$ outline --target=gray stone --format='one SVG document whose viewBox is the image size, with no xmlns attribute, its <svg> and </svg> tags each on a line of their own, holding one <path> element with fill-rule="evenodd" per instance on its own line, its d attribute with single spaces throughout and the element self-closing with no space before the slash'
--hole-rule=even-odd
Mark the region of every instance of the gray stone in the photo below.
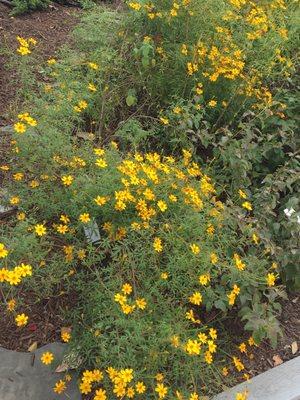
<svg viewBox="0 0 300 400">
<path fill-rule="evenodd" d="M 291 360 L 269 370 L 253 378 L 248 382 L 244 382 L 216 396 L 213 400 L 234 400 L 236 397 L 236 393 L 243 392 L 247 389 L 249 391 L 248 400 L 300 400 L 300 356 L 299 356 Z"/>
<path fill-rule="evenodd" d="M 55 373 L 55 370 L 62 360 L 66 345 L 61 343 L 53 343 L 43 346 L 32 353 L 18 352 L 0 348 L 0 400 L 52 400 L 63 399 L 80 400 L 81 398 L 76 380 L 76 376 L 71 373 L 72 381 L 67 383 L 67 389 L 60 395 L 54 393 L 53 388 L 56 382 L 63 378 L 65 374 Z M 51 365 L 43 365 L 40 359 L 42 354 L 47 351 L 53 353 L 54 359 Z"/>
</svg>

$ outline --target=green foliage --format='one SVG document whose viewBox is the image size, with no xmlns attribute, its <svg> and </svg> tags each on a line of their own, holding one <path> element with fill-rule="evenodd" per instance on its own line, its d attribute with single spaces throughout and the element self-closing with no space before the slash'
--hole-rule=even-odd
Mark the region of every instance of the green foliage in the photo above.
<svg viewBox="0 0 300 400">
<path fill-rule="evenodd" d="M 47 0 L 13 0 L 13 7 L 12 15 L 18 15 L 23 14 L 27 12 L 29 12 L 40 9 L 44 9 L 47 8 L 51 1 Z"/>
<path fill-rule="evenodd" d="M 5 266 L 0 274 L 5 286 L 5 301 L 27 289 L 40 299 L 44 296 L 58 296 L 60 292 L 76 293 L 78 302 L 68 313 L 73 322 L 73 350 L 85 366 L 96 368 L 134 369 L 134 380 L 143 380 L 148 387 L 147 398 L 155 398 L 159 383 L 153 377 L 163 371 L 170 397 L 180 390 L 185 396 L 205 385 L 212 375 L 220 383 L 220 371 L 210 363 L 215 355 L 215 335 L 211 328 L 210 312 L 225 320 L 237 311 L 257 343 L 268 337 L 275 347 L 280 330 L 276 317 L 282 309 L 276 300 L 284 295 L 278 273 L 293 287 L 298 287 L 299 227 L 297 128 L 298 95 L 292 74 L 297 61 L 292 52 L 296 44 L 292 1 L 285 10 L 277 1 L 266 0 L 259 6 L 253 3 L 235 9 L 237 1 L 218 2 L 198 0 L 179 4 L 156 0 L 153 5 L 129 3 L 134 10 L 124 13 L 93 6 L 75 30 L 73 45 L 62 50 L 58 58 L 39 63 L 28 50 L 34 41 L 19 39 L 21 50 L 18 55 L 19 76 L 23 81 L 24 107 L 15 119 L 10 168 L 1 167 L 1 173 L 13 178 L 7 202 L 18 206 L 18 216 L 1 233 Z M 33 278 L 25 280 L 22 287 L 9 287 L 12 266 L 24 262 L 33 264 Z M 108 372 L 103 384 L 109 394 L 122 389 Z M 248 23 L 252 12 L 260 14 L 266 25 L 257 28 L 254 22 Z M 98 243 L 92 243 L 86 231 L 99 229 Z M 289 90 L 284 90 L 277 79 L 289 79 Z"/>
</svg>

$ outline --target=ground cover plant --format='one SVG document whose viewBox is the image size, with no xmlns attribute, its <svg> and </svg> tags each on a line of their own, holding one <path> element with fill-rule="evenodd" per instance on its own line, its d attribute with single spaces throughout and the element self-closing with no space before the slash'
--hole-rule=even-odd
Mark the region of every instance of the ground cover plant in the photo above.
<svg viewBox="0 0 300 400">
<path fill-rule="evenodd" d="M 80 391 L 96 400 L 110 398 L 172 398 L 196 400 L 221 388 L 231 367 L 243 375 L 246 371 L 240 357 L 267 337 L 274 346 L 281 332 L 277 317 L 281 308 L 278 299 L 284 295 L 284 280 L 296 286 L 299 279 L 296 268 L 299 225 L 296 178 L 298 166 L 296 140 L 296 84 L 294 73 L 296 62 L 295 2 L 266 1 L 259 4 L 248 1 L 199 1 L 175 3 L 157 1 L 150 4 L 130 2 L 122 12 L 96 7 L 84 15 L 75 32 L 75 44 L 43 62 L 38 59 L 36 38 L 18 36 L 15 63 L 22 84 L 24 104 L 14 121 L 10 151 L 0 168 L 7 190 L 3 196 L 3 203 L 17 208 L 16 215 L 1 229 L 0 240 L 2 307 L 21 331 L 30 321 L 30 310 L 24 306 L 23 298 L 28 294 L 37 301 L 69 294 L 78 302 L 61 311 L 72 327 L 62 327 L 61 339 L 70 343 L 70 366 L 84 371 L 79 380 Z M 226 354 L 220 321 L 225 322 L 234 313 L 239 316 L 249 334 L 248 343 L 240 343 L 239 355 Z M 67 374 L 53 389 L 58 394 L 63 393 L 69 379 Z M 271 192 L 274 197 L 268 213 L 264 213 Z M 52 364 L 51 354 L 45 354 L 42 363 Z M 282 219 L 274 224 L 278 210 Z M 283 253 L 291 248 L 292 258 Z M 246 399 L 246 393 L 240 393 L 238 399 Z M 291 86 L 284 88 L 286 78 Z"/>
</svg>

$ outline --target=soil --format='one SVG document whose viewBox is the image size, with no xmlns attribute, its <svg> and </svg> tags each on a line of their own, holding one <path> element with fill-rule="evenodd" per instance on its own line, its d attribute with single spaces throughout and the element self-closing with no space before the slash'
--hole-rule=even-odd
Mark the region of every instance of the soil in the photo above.
<svg viewBox="0 0 300 400">
<path fill-rule="evenodd" d="M 22 310 L 29 318 L 29 324 L 21 328 L 16 327 L 14 319 L 15 313 L 10 312 L 0 307 L 1 318 L 0 341 L 0 346 L 10 350 L 23 351 L 28 351 L 28 349 L 35 341 L 38 348 L 46 344 L 61 340 L 61 328 L 68 326 L 63 314 L 62 310 L 66 310 L 69 306 L 75 302 L 76 295 L 71 293 L 49 298 L 46 298 L 39 301 L 33 293 L 28 292 L 23 294 L 22 300 L 18 300 L 22 303 Z M 3 304 L 0 293 L 1 304 Z"/>
<path fill-rule="evenodd" d="M 16 36 L 21 36 L 26 38 L 33 37 L 38 41 L 37 49 L 40 55 L 47 59 L 54 56 L 57 49 L 65 43 L 68 39 L 70 32 L 78 20 L 82 9 L 72 7 L 68 7 L 57 4 L 50 6 L 47 10 L 39 11 L 16 17 L 9 16 L 10 9 L 4 5 L 0 3 L 0 126 L 11 123 L 10 118 L 14 108 L 15 100 L 17 89 L 15 82 L 15 73 L 8 68 L 8 60 L 7 51 L 14 51 L 17 47 Z"/>
<path fill-rule="evenodd" d="M 259 346 L 247 346 L 247 354 L 242 354 L 237 347 L 243 342 L 247 344 L 250 333 L 245 332 L 238 316 L 230 322 L 227 327 L 229 337 L 234 346 L 232 354 L 240 358 L 245 367 L 244 371 L 238 373 L 231 368 L 232 373 L 238 381 L 244 380 L 243 374 L 248 373 L 250 378 L 268 370 L 280 364 L 300 355 L 300 292 L 289 296 L 287 300 L 281 301 L 282 309 L 282 313 L 278 318 L 283 335 L 279 340 L 276 348 L 272 348 L 270 342 L 266 340 L 262 342 Z"/>
</svg>

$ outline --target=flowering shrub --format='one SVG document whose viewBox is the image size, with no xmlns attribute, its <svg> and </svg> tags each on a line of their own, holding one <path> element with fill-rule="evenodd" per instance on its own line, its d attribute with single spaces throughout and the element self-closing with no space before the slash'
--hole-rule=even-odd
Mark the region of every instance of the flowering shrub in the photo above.
<svg viewBox="0 0 300 400">
<path fill-rule="evenodd" d="M 134 50 L 136 58 L 135 68 L 144 80 L 143 85 L 150 95 L 160 100 L 160 106 L 164 107 L 178 98 L 193 99 L 194 107 L 202 108 L 210 121 L 216 122 L 218 115 L 225 121 L 239 113 L 243 108 L 251 105 L 258 108 L 263 108 L 273 103 L 272 94 L 265 79 L 276 78 L 278 74 L 288 76 L 295 68 L 288 52 L 293 46 L 294 27 L 291 20 L 287 20 L 287 15 L 291 16 L 295 7 L 292 2 L 273 0 L 265 0 L 258 4 L 252 1 L 235 1 L 229 0 L 217 3 L 213 1 L 191 1 L 173 2 L 156 0 L 150 4 L 137 1 L 128 2 L 128 6 L 133 10 L 133 14 L 121 36 L 127 41 L 134 40 Z M 180 104 L 172 111 L 175 118 L 181 113 Z M 162 114 L 162 123 L 166 125 L 173 122 Z"/>
<path fill-rule="evenodd" d="M 197 371 L 213 362 L 217 348 L 217 331 L 206 322 L 206 313 L 214 308 L 226 313 L 236 306 L 247 320 L 257 342 L 273 330 L 276 292 L 274 288 L 276 278 L 271 261 L 261 255 L 256 243 L 255 229 L 251 228 L 247 237 L 241 234 L 235 217 L 218 197 L 213 182 L 193 160 L 190 152 L 183 149 L 183 157 L 178 160 L 171 156 L 161 156 L 156 153 L 133 153 L 123 157 L 114 141 L 108 148 L 86 146 L 82 148 L 70 147 L 67 155 L 52 154 L 48 161 L 39 159 L 40 169 L 35 171 L 26 168 L 32 161 L 41 144 L 52 131 L 38 135 L 42 128 L 38 125 L 18 138 L 18 161 L 14 189 L 19 197 L 19 225 L 27 228 L 48 254 L 44 258 L 45 265 L 54 265 L 52 251 L 59 257 L 61 266 L 60 279 L 68 281 L 67 286 L 76 288 L 79 298 L 74 314 L 73 333 L 76 350 L 87 364 L 108 371 L 108 381 L 99 389 L 118 396 L 146 389 L 150 399 L 156 392 L 161 399 L 168 393 L 188 393 L 191 386 L 191 395 L 199 390 L 202 383 Z M 83 233 L 88 229 L 97 231 L 98 225 L 100 232 L 96 245 L 86 244 Z M 90 393 L 93 383 L 101 379 L 82 379 L 80 386 L 82 393 Z M 240 191 L 240 202 L 246 213 L 253 208 L 244 192 Z M 28 322 L 26 315 L 20 315 L 16 321 L 20 327 Z M 261 306 L 267 312 L 257 321 L 257 310 Z M 65 134 L 59 145 L 66 149 L 68 139 Z M 3 256 L 9 260 L 9 249 L 2 245 Z M 13 272 L 4 272 L 4 282 L 11 283 L 8 277 Z M 192 378 L 187 379 L 186 370 L 181 368 L 183 362 Z M 261 293 L 266 295 L 264 303 L 259 300 Z M 273 299 L 271 304 L 266 303 L 267 296 Z M 48 274 L 52 276 L 55 270 L 49 269 Z M 35 276 L 35 267 L 29 271 Z"/>
<path fill-rule="evenodd" d="M 220 2 L 184 1 L 180 3 L 156 1 L 152 4 L 129 2 L 130 11 L 122 14 L 97 8 L 85 16 L 76 31 L 76 44 L 63 53 L 61 59 L 51 58 L 42 64 L 34 60 L 33 50 L 37 44 L 34 38 L 18 38 L 19 47 L 17 53 L 21 80 L 25 78 L 24 109 L 16 116 L 13 126 L 10 163 L 0 165 L 0 173 L 11 180 L 6 203 L 18 208 L 16 216 L 7 227 L 0 229 L 0 280 L 5 308 L 20 330 L 30 321 L 30 312 L 22 307 L 22 294 L 30 292 L 30 296 L 59 296 L 63 293 L 76 293 L 77 303 L 67 312 L 73 327 L 61 329 L 61 339 L 69 344 L 79 366 L 91 368 L 83 372 L 79 385 L 82 394 L 94 393 L 94 400 L 142 395 L 146 398 L 172 398 L 198 400 L 200 391 L 210 378 L 214 363 L 223 362 L 222 333 L 218 326 L 218 318 L 226 319 L 233 313 L 238 315 L 253 335 L 248 342 L 251 347 L 267 337 L 275 344 L 280 330 L 275 316 L 281 309 L 276 300 L 281 293 L 277 265 L 253 215 L 257 193 L 251 194 L 249 185 L 256 180 L 247 177 L 255 157 L 251 151 L 263 141 L 264 157 L 277 141 L 276 137 L 266 140 L 261 135 L 250 139 L 238 130 L 234 139 L 228 129 L 218 130 L 219 123 L 232 121 L 232 130 L 250 114 L 235 119 L 248 107 L 259 116 L 265 112 L 266 106 L 281 119 L 283 105 L 275 102 L 266 79 L 290 74 L 294 68 L 288 52 L 293 48 L 293 28 L 287 26 L 294 4 L 280 0 L 266 0 L 259 4 L 245 0 Z M 54 393 L 63 393 L 69 380 L 67 376 L 54 386 Z M 238 372 L 245 370 L 242 361 L 234 355 L 231 363 Z M 42 362 L 50 365 L 52 358 L 50 353 L 43 355 Z M 28 78 L 38 74 L 43 76 L 43 83 Z M 209 161 L 213 156 L 215 164 L 198 162 L 199 158 Z M 217 367 L 213 378 L 222 381 Z M 210 172 L 219 177 L 215 184 Z M 242 344 L 239 352 L 244 353 L 246 344 Z M 239 156 L 247 150 L 250 157 Z M 229 374 L 225 366 L 222 375 Z"/>
</svg>

